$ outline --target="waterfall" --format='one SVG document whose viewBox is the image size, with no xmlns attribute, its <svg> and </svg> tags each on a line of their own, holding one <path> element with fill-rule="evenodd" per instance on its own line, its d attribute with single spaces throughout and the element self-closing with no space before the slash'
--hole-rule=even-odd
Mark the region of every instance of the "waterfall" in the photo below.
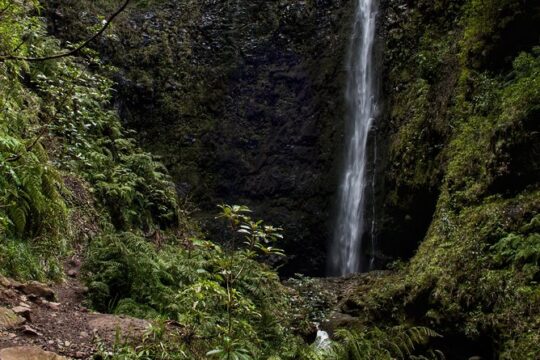
<svg viewBox="0 0 540 360">
<path fill-rule="evenodd" d="M 373 53 L 377 12 L 376 0 L 358 0 L 354 21 L 347 62 L 348 78 L 346 92 L 346 100 L 348 108 L 346 130 L 346 150 L 343 176 L 339 192 L 339 207 L 335 235 L 332 243 L 329 261 L 329 269 L 332 275 L 344 275 L 361 271 L 370 264 L 362 264 L 362 237 L 366 230 L 365 217 L 365 205 L 366 190 L 369 186 L 368 182 L 367 165 L 368 158 L 367 153 L 368 138 L 376 113 L 376 93 L 375 70 Z"/>
</svg>

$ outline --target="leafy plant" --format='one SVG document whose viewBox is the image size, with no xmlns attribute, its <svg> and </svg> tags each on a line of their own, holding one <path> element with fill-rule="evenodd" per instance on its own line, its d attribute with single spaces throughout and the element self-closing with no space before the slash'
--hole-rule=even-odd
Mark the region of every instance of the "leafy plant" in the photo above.
<svg viewBox="0 0 540 360">
<path fill-rule="evenodd" d="M 163 316 L 178 322 L 184 329 L 184 341 L 189 344 L 188 349 L 194 358 L 255 358 L 275 354 L 294 356 L 298 342 L 294 337 L 291 311 L 290 294 L 281 284 L 276 272 L 258 261 L 261 257 L 282 255 L 282 251 L 273 245 L 280 238 L 279 229 L 251 219 L 247 208 L 239 206 L 223 206 L 220 218 L 226 219 L 230 230 L 227 243 L 222 247 L 205 240 L 193 239 L 187 243 L 173 245 L 175 240 L 169 237 L 160 248 L 141 236 L 132 233 L 110 234 L 94 239 L 90 245 L 84 270 L 90 291 L 89 297 L 95 307 L 100 310 L 152 318 Z"/>
<path fill-rule="evenodd" d="M 29 79 L 33 79 L 32 75 L 44 69 L 33 69 L 27 62 L 0 62 L 0 246 L 7 250 L 17 246 L 14 241 L 24 242 L 20 247 L 35 260 L 28 263 L 15 264 L 17 256 L 10 259 L 5 259 L 7 251 L 2 256 L 4 265 L 9 262 L 9 273 L 13 276 L 40 278 L 49 273 L 55 258 L 67 250 L 63 234 L 67 232 L 66 223 L 67 210 L 62 198 L 63 187 L 60 174 L 51 163 L 49 155 L 44 145 L 39 141 L 47 130 L 46 124 L 54 115 L 54 103 L 45 101 L 28 84 Z M 0 8 L 5 9 L 0 18 L 0 53 L 5 53 L 15 49 L 25 52 L 30 51 L 30 43 L 33 44 L 32 51 L 39 52 L 46 46 L 54 46 L 54 42 L 45 36 L 44 23 L 36 16 L 29 16 L 29 9 L 38 5 L 36 1 L 25 3 L 6 1 L 0 1 Z M 35 262 L 43 263 L 45 271 L 35 271 L 30 264 Z"/>
<path fill-rule="evenodd" d="M 241 327 L 244 331 L 249 324 L 240 322 L 236 317 L 241 314 L 240 318 L 251 317 L 262 317 L 262 314 L 258 313 L 255 306 L 250 302 L 243 301 L 240 288 L 238 285 L 248 267 L 249 262 L 256 258 L 257 252 L 267 255 L 284 255 L 281 250 L 272 246 L 277 239 L 281 238 L 280 229 L 272 226 L 263 225 L 262 221 L 254 221 L 246 214 L 250 212 L 249 208 L 242 206 L 221 205 L 222 212 L 219 216 L 226 219 L 232 233 L 230 248 L 227 252 L 220 273 L 224 281 L 224 289 L 221 295 L 226 307 L 227 323 L 220 335 L 222 339 L 222 346 L 207 353 L 208 356 L 216 356 L 221 359 L 232 360 L 250 359 L 250 351 L 241 346 L 246 346 L 240 342 L 238 338 L 239 330 L 234 327 Z M 243 235 L 245 248 L 237 252 L 235 248 L 236 233 Z"/>
</svg>

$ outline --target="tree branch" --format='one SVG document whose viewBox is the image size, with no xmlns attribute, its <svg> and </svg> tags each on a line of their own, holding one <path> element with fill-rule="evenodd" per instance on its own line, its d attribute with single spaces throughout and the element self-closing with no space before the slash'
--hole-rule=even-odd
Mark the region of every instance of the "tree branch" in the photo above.
<svg viewBox="0 0 540 360">
<path fill-rule="evenodd" d="M 94 35 L 87 39 L 75 49 L 62 53 L 41 57 L 29 57 L 13 55 L 6 55 L 0 56 L 0 62 L 11 60 L 20 60 L 32 62 L 36 62 L 49 60 L 61 58 L 74 55 L 76 54 L 86 47 L 94 40 L 104 33 L 114 19 L 124 11 L 130 2 L 132 0 L 125 0 L 121 7 L 118 8 L 113 14 L 109 16 L 102 28 L 96 33 Z"/>
</svg>

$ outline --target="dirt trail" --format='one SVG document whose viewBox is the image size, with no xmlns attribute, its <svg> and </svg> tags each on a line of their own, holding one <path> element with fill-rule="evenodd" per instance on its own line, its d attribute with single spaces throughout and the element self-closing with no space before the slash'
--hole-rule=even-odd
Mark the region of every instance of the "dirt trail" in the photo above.
<svg viewBox="0 0 540 360">
<path fill-rule="evenodd" d="M 3 278 L 0 282 L 0 310 L 18 313 L 20 321 L 16 325 L 3 326 L 0 317 L 0 349 L 21 346 L 35 346 L 70 358 L 83 359 L 89 358 L 96 350 L 99 344 L 110 347 L 115 338 L 117 331 L 134 337 L 141 336 L 150 324 L 142 320 L 90 312 L 83 304 L 86 290 L 78 278 L 80 262 L 73 259 L 68 265 L 66 280 L 62 283 L 48 287 L 42 284 L 31 283 L 21 284 L 15 281 Z M 49 292 L 54 292 L 55 299 L 46 299 Z"/>
</svg>

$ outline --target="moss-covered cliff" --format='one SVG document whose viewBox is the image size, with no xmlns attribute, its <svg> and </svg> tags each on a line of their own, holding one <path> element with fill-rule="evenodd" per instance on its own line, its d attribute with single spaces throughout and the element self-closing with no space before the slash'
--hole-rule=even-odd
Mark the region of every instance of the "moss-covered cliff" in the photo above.
<svg viewBox="0 0 540 360">
<path fill-rule="evenodd" d="M 380 122 L 378 137 L 385 145 L 381 147 L 379 183 L 379 243 L 386 254 L 410 256 L 429 227 L 437 203 L 454 157 L 460 157 L 461 164 L 470 162 L 471 170 L 456 169 L 451 187 L 456 190 L 467 182 L 476 184 L 478 192 L 460 195 L 471 199 L 498 193 L 518 192 L 537 181 L 538 165 L 534 158 L 519 150 L 535 143 L 533 115 L 524 115 L 514 121 L 523 129 L 523 137 L 513 132 L 513 137 L 508 139 L 501 120 L 496 124 L 479 118 L 509 118 L 514 111 L 503 103 L 504 90 L 507 96 L 520 96 L 516 84 L 511 90 L 508 86 L 517 73 L 512 67 L 513 61 L 523 50 L 534 56 L 533 47 L 538 44 L 538 8 L 531 2 L 494 1 L 483 4 L 471 1 L 423 2 L 413 5 L 399 1 L 383 1 L 384 13 L 381 20 L 384 42 L 384 117 Z M 486 138 L 482 151 L 483 161 L 467 157 L 466 152 L 476 152 L 471 147 L 480 139 L 472 137 L 463 141 L 460 150 L 451 144 L 466 121 L 481 134 L 483 125 Z M 523 100 L 529 108 L 534 109 L 534 99 L 523 93 Z M 391 240 L 400 237 L 399 243 Z"/>
<path fill-rule="evenodd" d="M 344 308 L 372 324 L 423 324 L 439 331 L 444 337 L 439 344 L 449 359 L 478 355 L 485 358 L 530 359 L 539 357 L 538 339 L 540 320 L 539 255 L 540 238 L 539 231 L 540 127 L 540 5 L 533 1 L 493 0 L 489 1 L 382 1 L 383 11 L 381 22 L 385 46 L 383 84 L 384 117 L 379 124 L 378 135 L 383 153 L 380 158 L 378 202 L 379 206 L 378 241 L 381 263 L 388 260 L 387 255 L 413 258 L 388 275 L 373 276 L 374 280 L 357 292 Z"/>
</svg>

